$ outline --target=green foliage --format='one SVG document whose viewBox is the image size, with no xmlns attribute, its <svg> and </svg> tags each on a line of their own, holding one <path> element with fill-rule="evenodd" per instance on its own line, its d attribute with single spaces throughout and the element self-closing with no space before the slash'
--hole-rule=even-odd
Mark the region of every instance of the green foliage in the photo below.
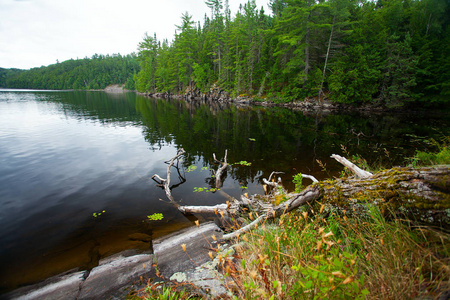
<svg viewBox="0 0 450 300">
<path fill-rule="evenodd" d="M 139 48 L 141 71 L 136 77 L 136 89 L 143 91 L 182 93 L 195 87 L 202 92 L 207 92 L 215 85 L 235 96 L 243 95 L 256 96 L 278 103 L 285 103 L 325 94 L 333 101 L 340 103 L 358 104 L 367 103 L 396 107 L 413 103 L 448 103 L 450 61 L 448 53 L 450 36 L 448 14 L 450 5 L 444 0 L 423 0 L 404 3 L 398 0 L 388 0 L 379 5 L 370 1 L 356 2 L 351 0 L 318 2 L 298 0 L 292 1 L 276 0 L 271 3 L 273 16 L 266 15 L 263 9 L 258 10 L 255 1 L 246 2 L 233 18 L 228 6 L 219 1 L 206 1 L 212 12 L 211 17 L 206 17 L 202 25 L 195 26 L 188 13 L 183 14 L 172 44 L 145 36 Z"/>
<path fill-rule="evenodd" d="M 240 161 L 235 163 L 234 164 L 234 165 L 249 166 L 251 166 L 251 162 L 244 161 Z"/>
<path fill-rule="evenodd" d="M 138 55 L 94 56 L 90 59 L 72 60 L 23 72 L 0 69 L 0 87 L 46 89 L 102 89 L 111 84 L 125 84 L 126 89 L 135 89 L 141 92 L 155 92 L 184 93 L 188 90 L 207 93 L 213 86 L 234 96 L 245 94 L 279 103 L 286 103 L 306 99 L 323 99 L 324 95 L 336 103 L 382 105 L 393 108 L 408 105 L 419 105 L 426 106 L 444 104 L 450 102 L 450 31 L 449 24 L 450 6 L 447 0 L 423 0 L 413 1 L 387 0 L 383 2 L 343 0 L 316 1 L 296 0 L 275 0 L 269 3 L 274 15 L 267 15 L 263 8 L 258 9 L 255 1 L 251 0 L 241 6 L 238 12 L 232 17 L 228 2 L 214 0 L 204 2 L 211 10 L 210 17 L 206 16 L 202 24 L 196 23 L 188 12 L 182 14 L 180 24 L 172 41 L 159 41 L 156 36 L 145 36 L 138 46 Z"/>
<path fill-rule="evenodd" d="M 43 89 L 74 89 L 78 90 L 97 89 L 103 89 L 109 85 L 116 84 L 125 84 L 127 88 L 134 89 L 133 75 L 139 71 L 139 62 L 134 54 L 123 56 L 117 54 L 104 56 L 95 54 L 92 58 L 88 58 L 73 60 L 73 59 L 45 67 L 35 68 L 29 70 L 15 71 L 10 71 L 5 76 L 3 86 L 10 88 Z"/>
<path fill-rule="evenodd" d="M 93 217 L 96 218 L 100 216 L 105 213 L 105 210 L 102 211 L 97 213 L 98 212 L 94 212 L 93 214 Z"/>
<path fill-rule="evenodd" d="M 153 213 L 152 215 L 148 215 L 147 218 L 151 221 L 158 221 L 163 219 L 164 217 L 162 213 Z"/>
<path fill-rule="evenodd" d="M 430 253 L 439 253 L 445 257 L 449 253 L 445 242 L 449 235 L 424 228 L 411 228 L 397 220 L 387 221 L 377 207 L 372 208 L 367 215 L 351 215 L 336 212 L 329 206 L 327 216 L 321 214 L 326 206 L 322 206 L 318 215 L 310 215 L 305 211 L 282 216 L 272 224 L 267 223 L 262 225 L 256 230 L 240 237 L 245 243 L 242 250 L 238 253 L 242 260 L 242 268 L 239 274 L 243 286 L 238 297 L 248 299 L 372 299 L 400 298 L 405 299 L 435 295 L 440 292 L 439 287 L 446 282 L 449 272 L 445 262 Z"/>
<path fill-rule="evenodd" d="M 297 174 L 293 176 L 293 181 L 295 188 L 295 193 L 297 193 L 301 192 L 304 188 L 302 184 L 303 178 L 302 174 L 300 173 Z"/>
<path fill-rule="evenodd" d="M 363 289 L 364 283 L 364 275 L 357 276 L 358 269 L 356 264 L 357 258 L 356 254 L 351 254 L 345 251 L 340 251 L 338 248 L 334 247 L 323 254 L 313 256 L 315 263 L 314 267 L 308 266 L 301 264 L 290 267 L 301 274 L 300 280 L 294 284 L 293 288 L 289 291 L 289 295 L 296 298 L 306 294 L 310 294 L 314 293 L 314 298 L 321 299 L 339 298 L 358 299 L 364 299 L 369 292 L 367 289 Z"/>
<path fill-rule="evenodd" d="M 183 290 L 177 289 L 176 286 L 162 286 L 158 288 L 152 288 L 148 287 L 145 289 L 143 297 L 139 297 L 138 299 L 146 299 L 151 300 L 155 299 L 164 300 L 174 300 L 191 299 L 195 299 L 187 292 Z"/>
<path fill-rule="evenodd" d="M 194 187 L 193 193 L 194 192 L 213 192 L 213 193 L 221 189 L 212 188 L 202 187 Z"/>
<path fill-rule="evenodd" d="M 417 151 L 414 157 L 411 159 L 413 164 L 417 166 L 420 165 L 422 166 L 427 165 L 439 165 L 450 164 L 450 137 L 446 137 L 441 144 L 433 139 L 431 139 L 432 144 L 439 150 L 436 152 L 431 152 Z"/>
<path fill-rule="evenodd" d="M 196 170 L 197 168 L 198 167 L 194 165 L 190 165 L 189 167 L 188 165 L 187 172 L 191 172 Z"/>
<path fill-rule="evenodd" d="M 19 74 L 23 72 L 25 72 L 25 70 L 15 69 L 8 69 L 0 68 L 0 88 L 4 88 L 8 87 L 7 83 L 7 79 L 11 77 L 17 76 Z"/>
</svg>

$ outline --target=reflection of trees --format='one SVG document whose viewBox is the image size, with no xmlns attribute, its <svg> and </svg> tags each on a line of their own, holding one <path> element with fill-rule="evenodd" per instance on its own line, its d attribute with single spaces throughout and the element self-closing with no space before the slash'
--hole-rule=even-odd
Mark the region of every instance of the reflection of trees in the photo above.
<svg viewBox="0 0 450 300">
<path fill-rule="evenodd" d="M 394 164 L 403 164 L 402 157 L 414 154 L 415 149 L 423 149 L 427 145 L 410 135 L 438 138 L 443 135 L 449 135 L 449 119 L 437 116 L 413 116 L 405 114 L 378 114 L 336 113 L 332 114 L 308 113 L 277 107 L 253 107 L 239 106 L 213 101 L 187 101 L 150 99 L 130 93 L 112 95 L 100 92 L 52 92 L 50 98 L 48 92 L 42 100 L 54 103 L 69 117 L 79 119 L 91 119 L 106 124 L 122 125 L 135 124 L 143 124 L 143 133 L 146 140 L 156 151 L 166 144 L 174 144 L 185 149 L 187 154 L 183 163 L 185 167 L 192 164 L 200 163 L 213 169 L 217 168 L 212 159 L 213 152 L 219 155 L 228 149 L 228 160 L 230 164 L 244 160 L 252 163 L 252 167 L 235 165 L 229 167 L 226 175 L 246 185 L 250 182 L 259 180 L 258 176 L 270 174 L 273 170 L 286 172 L 285 181 L 291 181 L 294 172 L 315 173 L 321 171 L 314 160 L 319 159 L 326 163 L 335 164 L 328 157 L 333 153 L 343 153 L 339 145 L 345 145 L 350 154 L 359 154 L 371 163 L 378 161 Z M 384 148 L 391 154 L 388 159 L 385 154 Z"/>
<path fill-rule="evenodd" d="M 143 117 L 145 139 L 153 146 L 158 148 L 167 143 L 173 143 L 185 149 L 188 154 L 184 163 L 188 165 L 200 161 L 214 169 L 212 158 L 213 153 L 223 153 L 227 148 L 229 155 L 227 160 L 231 163 L 243 160 L 252 162 L 252 167 L 234 166 L 228 169 L 228 175 L 244 184 L 254 181 L 262 173 L 269 173 L 274 170 L 281 171 L 292 170 L 296 160 L 309 161 L 313 165 L 316 158 L 327 160 L 331 153 L 342 153 L 339 145 L 345 145 L 351 154 L 360 154 L 370 162 L 379 159 L 380 153 L 374 152 L 381 145 L 387 147 L 402 140 L 404 134 L 412 129 L 403 121 L 405 116 L 385 115 L 334 114 L 305 116 L 304 112 L 276 107 L 269 108 L 261 107 L 240 107 L 217 102 L 207 103 L 150 99 L 138 97 L 136 107 Z"/>
<path fill-rule="evenodd" d="M 44 101 L 57 104 L 58 108 L 63 111 L 66 117 L 78 119 L 92 119 L 104 124 L 111 123 L 138 122 L 139 118 L 135 108 L 135 93 L 108 94 L 103 92 L 85 92 L 79 91 L 77 92 L 59 92 L 45 93 Z"/>
</svg>

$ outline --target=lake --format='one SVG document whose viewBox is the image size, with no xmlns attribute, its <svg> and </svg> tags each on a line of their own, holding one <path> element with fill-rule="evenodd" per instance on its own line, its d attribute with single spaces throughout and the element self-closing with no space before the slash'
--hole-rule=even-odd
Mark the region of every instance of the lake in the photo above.
<svg viewBox="0 0 450 300">
<path fill-rule="evenodd" d="M 273 171 L 285 172 L 281 177 L 287 187 L 293 190 L 292 177 L 299 172 L 314 175 L 318 180 L 339 175 L 343 168 L 328 157 L 334 153 L 346 156 L 359 155 L 371 164 L 398 165 L 405 164 L 405 159 L 419 150 L 432 149 L 430 138 L 438 140 L 450 135 L 450 120 L 448 112 L 385 114 L 346 112 L 333 113 L 303 112 L 279 107 L 237 106 L 221 103 L 205 103 L 171 100 L 151 99 L 131 93 L 113 94 L 98 92 L 0 90 L 0 292 L 4 292 L 74 268 L 89 269 L 97 265 L 99 259 L 127 249 L 151 250 L 151 240 L 189 226 L 200 216 L 184 216 L 168 203 L 164 191 L 151 178 L 154 173 L 166 178 L 166 161 L 175 155 L 180 147 L 187 151 L 180 170 L 187 182 L 180 182 L 176 173 L 172 171 L 173 196 L 182 205 L 212 205 L 225 202 L 221 192 L 193 192 L 199 188 L 208 188 L 214 185 L 213 175 L 218 166 L 213 160 L 213 152 L 221 161 L 227 148 L 230 166 L 225 174 L 222 191 L 237 198 L 242 193 L 264 193 L 261 183 Z M 162 213 L 164 219 L 150 222 L 147 216 L 155 213 Z"/>
</svg>

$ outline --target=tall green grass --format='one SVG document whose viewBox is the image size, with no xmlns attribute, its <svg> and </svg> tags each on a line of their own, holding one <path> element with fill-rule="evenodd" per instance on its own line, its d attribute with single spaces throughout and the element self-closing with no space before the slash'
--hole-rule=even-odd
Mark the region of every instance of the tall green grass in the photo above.
<svg viewBox="0 0 450 300">
<path fill-rule="evenodd" d="M 417 151 L 415 155 L 411 160 L 413 165 L 415 166 L 438 165 L 443 165 L 450 164 L 450 137 L 446 137 L 440 142 L 435 141 L 437 140 L 431 139 L 431 143 L 437 148 L 437 152 L 431 152 Z"/>
<path fill-rule="evenodd" d="M 428 296 L 434 297 L 450 288 L 449 283 L 450 274 L 449 263 L 448 235 L 425 228 L 414 228 L 400 221 L 386 221 L 378 209 L 374 208 L 368 217 L 349 217 L 332 214 L 326 217 L 319 215 L 310 217 L 304 212 L 281 217 L 277 224 L 265 224 L 258 230 L 246 235 L 241 254 L 242 266 L 239 276 L 242 288 L 235 291 L 237 299 L 409 299 Z"/>
</svg>

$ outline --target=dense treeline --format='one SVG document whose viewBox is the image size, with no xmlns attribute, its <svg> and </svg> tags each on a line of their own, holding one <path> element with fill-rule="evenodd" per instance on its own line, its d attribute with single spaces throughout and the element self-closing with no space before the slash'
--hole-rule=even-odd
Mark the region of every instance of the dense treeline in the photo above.
<svg viewBox="0 0 450 300">
<path fill-rule="evenodd" d="M 410 103 L 444 103 L 450 100 L 450 6 L 448 0 L 379 0 L 375 1 L 357 0 L 271 0 L 272 16 L 267 15 L 263 9 L 258 10 L 254 0 L 243 5 L 232 19 L 227 0 L 207 0 L 206 4 L 211 10 L 211 16 L 206 16 L 202 25 L 194 22 L 188 12 L 183 14 L 173 41 L 159 41 L 156 36 L 146 35 L 139 45 L 139 58 L 142 69 L 135 78 L 136 88 L 140 91 L 180 93 L 194 86 L 205 92 L 215 84 L 235 96 L 246 94 L 278 101 L 303 100 L 306 96 L 321 99 L 325 96 L 336 102 L 345 103 L 372 103 L 395 107 Z"/>
<path fill-rule="evenodd" d="M 78 90 L 89 89 L 103 89 L 107 86 L 113 84 L 124 84 L 127 89 L 134 90 L 133 76 L 140 71 L 139 62 L 136 55 L 132 54 L 124 56 L 117 54 L 111 55 L 101 55 L 95 54 L 92 58 L 88 58 L 73 60 L 73 59 L 51 65 L 45 67 L 35 68 L 25 71 L 6 74 L 3 87 L 15 88 L 38 89 L 74 89 Z"/>
<path fill-rule="evenodd" d="M 24 72 L 24 70 L 16 69 L 8 69 L 0 68 L 0 88 L 4 88 L 7 87 L 7 78 L 14 76 L 22 72 Z"/>
</svg>

